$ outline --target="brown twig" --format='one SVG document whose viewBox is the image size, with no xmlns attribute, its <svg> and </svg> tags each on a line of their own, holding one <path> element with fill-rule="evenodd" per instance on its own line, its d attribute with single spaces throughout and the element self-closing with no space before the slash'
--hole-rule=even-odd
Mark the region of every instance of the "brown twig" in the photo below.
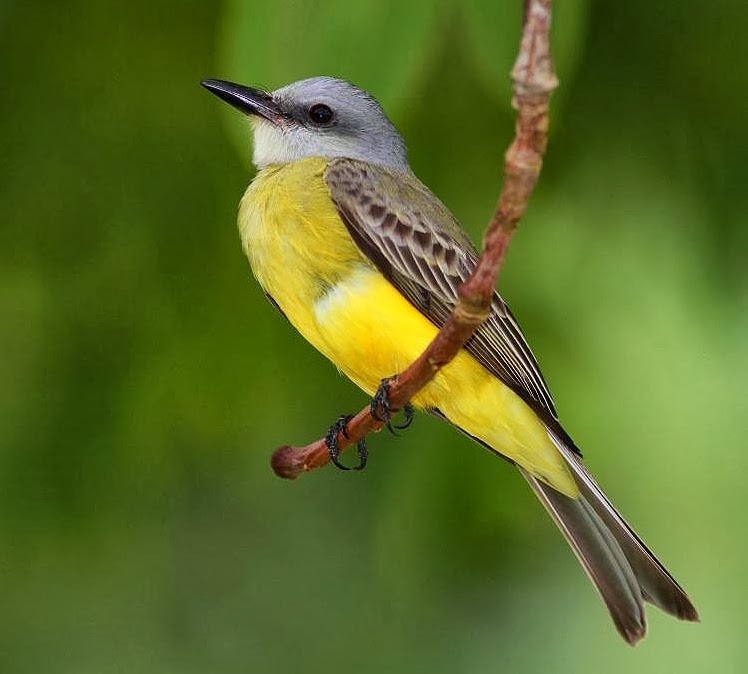
<svg viewBox="0 0 748 674">
<path fill-rule="evenodd" d="M 523 29 L 518 57 L 512 70 L 513 92 L 513 105 L 517 111 L 515 137 L 505 155 L 503 184 L 496 208 L 485 235 L 483 251 L 471 276 L 459 289 L 459 300 L 450 317 L 424 352 L 403 372 L 390 381 L 389 402 L 393 411 L 399 410 L 447 364 L 454 358 L 476 329 L 488 316 L 500 269 L 513 234 L 524 212 L 540 171 L 547 142 L 549 97 L 557 85 L 550 52 L 549 37 L 551 18 L 551 0 L 525 0 Z M 272 468 L 278 476 L 290 479 L 326 464 L 331 458 L 324 438 L 302 447 L 284 446 L 275 451 L 271 460 Z M 339 433 L 338 442 L 341 450 L 355 444 L 369 433 L 380 429 L 385 424 L 373 418 L 368 405 L 348 423 L 345 433 Z"/>
</svg>

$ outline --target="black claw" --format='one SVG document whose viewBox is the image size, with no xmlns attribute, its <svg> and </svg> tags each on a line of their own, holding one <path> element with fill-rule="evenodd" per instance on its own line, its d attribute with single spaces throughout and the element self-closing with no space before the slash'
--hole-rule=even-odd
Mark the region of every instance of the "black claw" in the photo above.
<svg viewBox="0 0 748 674">
<path fill-rule="evenodd" d="M 404 420 L 400 425 L 396 424 L 395 427 L 400 430 L 404 430 L 410 427 L 413 422 L 414 418 L 414 408 L 411 403 L 407 403 L 403 409 Z"/>
<path fill-rule="evenodd" d="M 339 461 L 340 451 L 338 440 L 338 436 L 342 433 L 346 438 L 349 437 L 347 431 L 347 426 L 354 415 L 341 415 L 329 429 L 325 437 L 325 441 L 332 463 L 338 468 L 342 470 L 351 470 L 351 468 L 343 464 Z M 361 452 L 359 449 L 359 459 Z"/>
<path fill-rule="evenodd" d="M 359 461 L 358 466 L 350 467 L 345 465 L 339 461 L 340 451 L 338 440 L 339 435 L 342 433 L 344 437 L 349 438 L 347 430 L 348 423 L 353 419 L 353 415 L 341 415 L 329 429 L 325 437 L 325 442 L 332 462 L 337 468 L 347 471 L 352 469 L 358 471 L 364 469 L 367 463 L 368 451 L 365 439 L 362 439 L 357 442 L 357 450 Z"/>
<path fill-rule="evenodd" d="M 383 422 L 387 428 L 393 435 L 397 435 L 394 427 L 392 423 L 392 411 L 389 399 L 389 393 L 391 377 L 382 380 L 379 387 L 372 399 L 370 405 L 370 411 L 371 415 L 376 421 Z"/>
<path fill-rule="evenodd" d="M 383 379 L 370 404 L 370 413 L 375 420 L 384 423 L 389 431 L 394 435 L 399 435 L 396 430 L 405 430 L 412 424 L 414 417 L 414 407 L 408 402 L 402 409 L 404 417 L 402 424 L 392 424 L 392 410 L 389 400 L 390 383 L 393 377 Z M 325 441 L 331 461 L 336 467 L 342 470 L 361 470 L 366 467 L 368 458 L 368 448 L 364 437 L 357 442 L 357 451 L 359 462 L 357 466 L 349 467 L 340 462 L 340 449 L 338 439 L 341 433 L 345 438 L 349 438 L 348 427 L 349 422 L 353 419 L 353 415 L 341 415 L 329 429 L 325 437 Z"/>
<path fill-rule="evenodd" d="M 370 411 L 371 415 L 376 421 L 383 422 L 389 431 L 394 435 L 399 435 L 396 430 L 405 430 L 412 424 L 414 416 L 414 408 L 409 402 L 403 407 L 404 419 L 403 424 L 392 424 L 392 409 L 389 400 L 390 383 L 394 377 L 390 377 L 382 380 L 380 385 L 370 403 Z"/>
<path fill-rule="evenodd" d="M 377 421 L 387 423 L 390 416 L 389 391 L 390 378 L 387 378 L 382 380 L 370 403 L 370 412 L 373 419 Z M 380 416 L 380 409 L 383 414 Z"/>
</svg>

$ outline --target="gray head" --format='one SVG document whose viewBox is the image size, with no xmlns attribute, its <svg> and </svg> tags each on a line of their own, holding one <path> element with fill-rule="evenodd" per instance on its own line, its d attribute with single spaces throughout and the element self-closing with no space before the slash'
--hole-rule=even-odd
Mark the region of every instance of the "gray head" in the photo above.
<svg viewBox="0 0 748 674">
<path fill-rule="evenodd" d="M 271 93 L 220 80 L 204 80 L 202 86 L 250 116 L 254 133 L 254 163 L 259 168 L 315 156 L 355 158 L 401 170 L 409 169 L 403 140 L 376 100 L 366 92 L 346 81 L 329 77 L 316 77 L 295 82 Z"/>
</svg>

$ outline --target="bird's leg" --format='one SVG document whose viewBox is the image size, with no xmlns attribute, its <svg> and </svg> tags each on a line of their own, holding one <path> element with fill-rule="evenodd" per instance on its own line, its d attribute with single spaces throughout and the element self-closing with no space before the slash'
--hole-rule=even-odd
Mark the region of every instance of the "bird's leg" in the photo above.
<svg viewBox="0 0 748 674">
<path fill-rule="evenodd" d="M 339 461 L 340 451 L 338 438 L 341 433 L 348 439 L 347 425 L 353 417 L 353 415 L 341 415 L 329 429 L 325 437 L 325 443 L 328 449 L 329 455 L 332 462 L 336 467 L 342 470 L 351 470 L 351 468 L 343 464 Z M 356 470 L 361 470 L 366 466 L 368 455 L 368 450 L 365 439 L 363 438 L 357 442 L 357 451 L 359 460 L 359 464 L 352 469 Z"/>
<path fill-rule="evenodd" d="M 401 424 L 392 424 L 392 410 L 389 400 L 390 383 L 393 377 L 383 379 L 370 404 L 371 415 L 376 420 L 384 423 L 392 434 L 398 435 L 397 430 L 405 430 L 412 424 L 414 416 L 414 407 L 408 402 L 402 409 L 405 418 Z M 349 422 L 353 419 L 353 415 L 341 415 L 328 430 L 325 436 L 325 443 L 332 463 L 341 470 L 350 470 L 352 469 L 339 461 L 340 449 L 338 439 L 341 434 L 346 438 L 350 438 L 347 429 Z M 352 470 L 361 470 L 366 466 L 368 457 L 368 450 L 365 439 L 363 438 L 357 442 L 357 449 L 359 464 Z"/>
<path fill-rule="evenodd" d="M 389 431 L 394 435 L 398 435 L 395 429 L 402 430 L 406 429 L 412 424 L 414 416 L 414 407 L 408 402 L 403 408 L 404 420 L 402 424 L 392 424 L 392 409 L 389 400 L 389 395 L 390 383 L 394 377 L 390 377 L 382 380 L 370 404 L 370 411 L 373 418 L 378 421 L 384 422 Z"/>
</svg>

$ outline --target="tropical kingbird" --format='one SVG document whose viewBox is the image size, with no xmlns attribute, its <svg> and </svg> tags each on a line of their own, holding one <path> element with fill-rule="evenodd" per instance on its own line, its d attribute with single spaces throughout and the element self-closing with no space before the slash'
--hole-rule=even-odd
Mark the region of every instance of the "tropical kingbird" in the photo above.
<svg viewBox="0 0 748 674">
<path fill-rule="evenodd" d="M 418 180 L 409 167 L 403 140 L 374 97 L 344 80 L 316 76 L 270 92 L 218 80 L 204 80 L 203 86 L 250 117 L 254 138 L 253 160 L 258 170 L 241 201 L 238 222 L 244 249 L 256 277 L 271 301 L 307 340 L 368 394 L 373 396 L 384 379 L 405 369 L 427 347 L 456 304 L 458 286 L 468 278 L 478 259 L 475 248 L 448 209 Z M 582 463 L 580 452 L 561 426 L 548 388 L 523 334 L 502 298 L 495 292 L 490 315 L 451 363 L 414 397 L 413 404 L 454 425 L 482 445 L 514 463 L 563 533 L 609 610 L 617 628 L 625 640 L 634 645 L 646 633 L 645 601 L 682 620 L 697 621 L 697 612 L 684 591 L 619 514 Z"/>
</svg>

